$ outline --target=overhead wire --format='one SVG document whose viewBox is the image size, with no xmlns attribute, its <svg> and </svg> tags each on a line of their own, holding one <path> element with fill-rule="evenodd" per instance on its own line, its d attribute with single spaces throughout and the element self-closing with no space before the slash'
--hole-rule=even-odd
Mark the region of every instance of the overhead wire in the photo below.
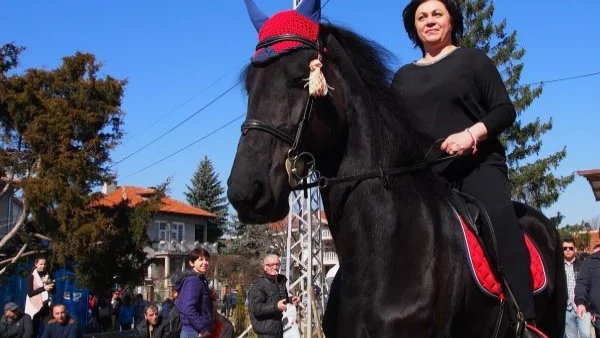
<svg viewBox="0 0 600 338">
<path fill-rule="evenodd" d="M 226 90 L 220 94 L 212 100 L 180 122 L 149 142 L 124 157 L 110 166 L 111 168 L 119 164 L 145 149 L 159 140 L 172 132 L 182 125 L 201 112 L 220 99 L 240 84 L 242 80 L 240 80 L 234 84 Z"/>
<path fill-rule="evenodd" d="M 131 136 L 125 138 L 130 140 L 141 134 L 155 125 L 162 120 L 170 115 L 174 112 L 193 100 L 206 91 L 231 74 L 236 70 L 241 68 L 245 63 L 244 63 L 232 68 L 227 72 L 190 97 L 154 121 Z"/>
<path fill-rule="evenodd" d="M 540 81 L 526 84 L 519 85 L 519 87 L 521 87 L 533 85 L 545 84 L 559 82 L 565 81 L 582 78 L 600 75 L 600 71 L 596 72 L 595 72 L 578 75 L 567 77 L 549 80 L 544 81 Z"/>
<path fill-rule="evenodd" d="M 174 156 L 190 147 L 211 136 L 221 130 L 225 128 L 244 117 L 246 115 L 245 113 L 238 116 L 221 126 L 189 144 L 166 156 L 157 161 L 156 161 L 149 165 L 145 167 L 126 176 L 120 177 L 123 179 L 128 178 L 144 171 L 155 165 L 160 163 Z"/>
</svg>

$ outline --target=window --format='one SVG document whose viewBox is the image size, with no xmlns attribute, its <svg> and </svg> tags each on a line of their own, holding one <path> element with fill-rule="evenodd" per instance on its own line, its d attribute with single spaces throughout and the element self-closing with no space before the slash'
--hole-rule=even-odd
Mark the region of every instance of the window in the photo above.
<svg viewBox="0 0 600 338">
<path fill-rule="evenodd" d="M 171 225 L 171 235 L 170 239 L 175 241 L 180 242 L 184 240 L 184 224 L 182 223 L 173 222 Z"/>
<path fill-rule="evenodd" d="M 158 221 L 154 222 L 156 223 L 158 231 L 158 241 L 168 241 L 169 239 L 169 230 L 168 223 L 167 223 L 163 221 Z"/>
</svg>

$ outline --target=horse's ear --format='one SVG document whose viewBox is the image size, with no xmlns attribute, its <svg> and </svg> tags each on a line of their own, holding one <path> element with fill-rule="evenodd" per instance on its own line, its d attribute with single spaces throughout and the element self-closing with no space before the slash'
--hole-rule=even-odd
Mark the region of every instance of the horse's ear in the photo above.
<svg viewBox="0 0 600 338">
<path fill-rule="evenodd" d="M 321 0 L 302 0 L 296 9 L 296 11 L 305 16 L 309 18 L 313 21 L 319 23 L 321 16 Z"/>
<path fill-rule="evenodd" d="M 249 16 L 258 33 L 264 24 L 269 18 L 264 12 L 260 10 L 253 0 L 245 0 L 245 2 Z"/>
</svg>

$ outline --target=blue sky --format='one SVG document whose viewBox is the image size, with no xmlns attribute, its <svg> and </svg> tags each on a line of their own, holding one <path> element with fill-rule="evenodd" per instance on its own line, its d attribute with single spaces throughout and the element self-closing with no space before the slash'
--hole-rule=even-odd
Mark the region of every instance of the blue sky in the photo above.
<svg viewBox="0 0 600 338">
<path fill-rule="evenodd" d="M 22 55 L 21 70 L 36 67 L 51 69 L 61 64 L 61 58 L 79 51 L 93 53 L 104 65 L 101 73 L 128 80 L 122 106 L 126 113 L 123 143 L 113 152 L 113 160 L 118 161 L 151 141 L 191 115 L 198 113 L 181 126 L 142 151 L 115 166 L 120 185 L 152 186 L 172 178 L 170 195 L 184 201 L 183 193 L 200 160 L 206 155 L 212 160 L 220 179 L 225 184 L 234 158 L 242 118 L 234 120 L 245 113 L 246 97 L 239 85 L 203 111 L 199 110 L 238 81 L 241 68 L 247 63 L 257 39 L 256 33 L 248 18 L 242 0 L 200 1 L 68 1 L 57 0 L 44 2 L 24 1 L 3 2 L 3 17 L 0 23 L 0 43 L 13 42 L 28 48 Z M 496 21 L 506 17 L 510 29 L 518 30 L 518 43 L 527 50 L 521 84 L 552 80 L 600 71 L 596 56 L 600 53 L 600 40 L 597 34 L 597 14 L 600 10 L 600 2 L 594 1 L 584 3 L 530 0 L 526 1 L 496 1 Z M 541 157 L 567 147 L 569 154 L 555 173 L 563 175 L 579 170 L 600 168 L 597 133 L 600 122 L 597 100 L 600 76 L 591 76 L 546 84 L 542 96 L 520 117 L 525 121 L 553 118 L 554 128 L 544 136 Z M 405 36 L 400 14 L 407 1 L 379 0 L 375 1 L 329 0 L 322 15 L 333 23 L 348 27 L 384 45 L 398 57 L 398 66 L 419 57 Z M 559 209 L 566 217 L 563 224 L 587 220 L 600 214 L 600 203 L 594 201 L 590 186 L 584 178 L 577 176 L 555 205 L 546 211 L 552 215 Z M 268 15 L 292 7 L 292 0 L 254 0 Z M 166 160 L 140 172 L 144 168 L 196 141 L 197 143 Z M 233 120 L 231 124 L 210 136 L 205 136 Z"/>
</svg>

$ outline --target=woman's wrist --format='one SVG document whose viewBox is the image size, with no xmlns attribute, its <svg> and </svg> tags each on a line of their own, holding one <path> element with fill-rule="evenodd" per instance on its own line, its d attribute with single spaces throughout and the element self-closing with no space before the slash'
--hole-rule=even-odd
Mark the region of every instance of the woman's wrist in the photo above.
<svg viewBox="0 0 600 338">
<path fill-rule="evenodd" d="M 468 128 L 466 128 L 465 131 L 470 137 L 472 142 L 472 147 L 471 145 L 472 153 L 473 155 L 477 153 L 477 139 L 473 132 Z"/>
</svg>

